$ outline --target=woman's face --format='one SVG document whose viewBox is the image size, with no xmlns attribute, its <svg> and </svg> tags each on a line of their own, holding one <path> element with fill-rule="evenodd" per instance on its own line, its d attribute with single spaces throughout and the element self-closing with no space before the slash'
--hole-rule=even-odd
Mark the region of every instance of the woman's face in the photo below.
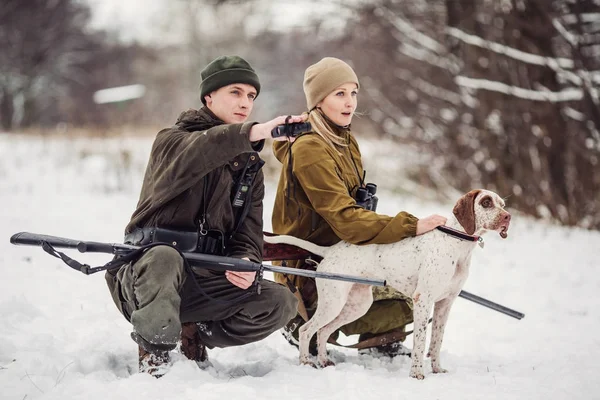
<svg viewBox="0 0 600 400">
<path fill-rule="evenodd" d="M 346 83 L 339 86 L 320 102 L 317 105 L 327 117 L 339 126 L 345 126 L 350 124 L 357 105 L 358 86 L 354 83 Z"/>
</svg>

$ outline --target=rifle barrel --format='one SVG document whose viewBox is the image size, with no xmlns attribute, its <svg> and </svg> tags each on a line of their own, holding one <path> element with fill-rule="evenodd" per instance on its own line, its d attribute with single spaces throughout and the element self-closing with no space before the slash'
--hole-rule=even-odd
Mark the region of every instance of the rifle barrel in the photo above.
<svg viewBox="0 0 600 400">
<path fill-rule="evenodd" d="M 468 292 L 463 290 L 459 293 L 459 297 L 461 297 L 474 302 L 485 307 L 489 308 L 502 313 L 506 315 L 510 316 L 519 320 L 523 318 L 526 315 L 522 313 L 504 306 L 481 297 Z"/>
<path fill-rule="evenodd" d="M 333 279 L 343 281 L 358 283 L 377 286 L 386 286 L 386 280 L 364 278 L 349 275 L 324 272 L 319 272 L 319 277 L 327 279 Z M 293 274 L 306 277 L 314 277 L 314 272 L 312 271 L 286 267 L 264 265 L 264 269 L 269 271 L 282 273 L 289 274 Z"/>
<path fill-rule="evenodd" d="M 250 261 L 229 257 L 225 257 L 196 253 L 184 253 L 184 256 L 192 266 L 207 268 L 212 269 L 225 270 L 229 269 L 243 271 L 258 271 L 262 269 L 268 271 L 301 276 L 314 278 L 331 279 L 368 285 L 381 286 L 385 286 L 387 281 L 380 279 L 372 279 L 342 274 L 314 271 L 256 263 Z"/>
</svg>

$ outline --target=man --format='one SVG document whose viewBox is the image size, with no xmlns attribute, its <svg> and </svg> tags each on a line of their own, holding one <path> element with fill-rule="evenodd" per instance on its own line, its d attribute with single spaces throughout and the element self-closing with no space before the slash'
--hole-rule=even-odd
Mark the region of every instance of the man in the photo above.
<svg viewBox="0 0 600 400">
<path fill-rule="evenodd" d="M 169 365 L 169 353 L 181 340 L 181 353 L 200 364 L 207 361 L 206 348 L 236 346 L 260 340 L 282 327 L 296 314 L 297 301 L 287 288 L 274 282 L 262 281 L 258 292 L 255 272 L 218 272 L 200 268 L 190 268 L 178 251 L 192 251 L 262 262 L 262 202 L 264 195 L 263 163 L 258 154 L 274 127 L 285 122 L 285 117 L 279 117 L 263 124 L 247 121 L 261 88 L 259 78 L 248 62 L 238 56 L 222 56 L 212 61 L 201 73 L 200 97 L 204 105 L 201 109 L 182 112 L 174 126 L 160 131 L 153 144 L 137 208 L 125 230 L 125 242 L 138 245 L 160 242 L 172 243 L 174 247 L 162 245 L 152 246 L 138 259 L 106 274 L 106 279 L 114 301 L 121 312 L 133 325 L 132 339 L 139 345 L 139 371 L 162 377 Z M 288 122 L 301 122 L 303 117 L 291 117 Z"/>
</svg>

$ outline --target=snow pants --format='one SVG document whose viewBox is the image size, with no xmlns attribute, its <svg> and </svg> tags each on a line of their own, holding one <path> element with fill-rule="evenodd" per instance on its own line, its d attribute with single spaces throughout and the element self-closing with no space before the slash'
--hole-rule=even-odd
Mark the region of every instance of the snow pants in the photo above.
<svg viewBox="0 0 600 400">
<path fill-rule="evenodd" d="M 209 348 L 236 346 L 261 340 L 282 327 L 296 315 L 297 300 L 286 286 L 266 280 L 260 281 L 260 294 L 255 285 L 245 290 L 237 287 L 228 281 L 223 273 L 196 268 L 185 268 L 181 255 L 173 248 L 166 246 L 155 246 L 146 251 L 137 261 L 122 266 L 116 274 L 107 272 L 106 279 L 114 301 L 121 313 L 132 323 L 134 331 L 150 344 L 165 348 L 174 348 L 180 339 L 182 323 L 197 322 L 201 341 Z"/>
</svg>

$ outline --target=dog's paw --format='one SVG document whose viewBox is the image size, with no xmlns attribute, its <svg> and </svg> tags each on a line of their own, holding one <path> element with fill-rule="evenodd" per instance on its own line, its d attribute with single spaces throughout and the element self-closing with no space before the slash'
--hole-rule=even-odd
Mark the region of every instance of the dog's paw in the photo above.
<svg viewBox="0 0 600 400">
<path fill-rule="evenodd" d="M 320 364 L 321 368 L 325 368 L 331 366 L 335 366 L 335 364 L 332 360 L 328 359 L 324 359 L 326 360 L 319 361 L 319 366 Z"/>
<path fill-rule="evenodd" d="M 318 369 L 317 363 L 316 365 L 312 360 L 306 360 L 302 361 L 301 359 L 300 364 L 303 365 L 307 365 L 312 367 L 316 369 Z"/>
<path fill-rule="evenodd" d="M 423 380 L 425 377 L 421 369 L 411 369 L 409 376 L 412 378 L 418 379 L 419 380 Z"/>
<path fill-rule="evenodd" d="M 436 366 L 432 366 L 432 372 L 436 374 L 439 373 L 446 373 L 449 371 L 445 369 L 438 365 Z"/>
</svg>

